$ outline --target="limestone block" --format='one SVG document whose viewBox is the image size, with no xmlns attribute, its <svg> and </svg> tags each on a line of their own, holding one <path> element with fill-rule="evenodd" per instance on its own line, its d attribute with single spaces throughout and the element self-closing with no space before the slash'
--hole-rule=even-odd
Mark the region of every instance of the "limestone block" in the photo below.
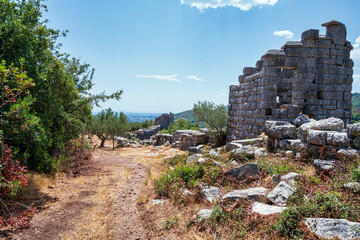
<svg viewBox="0 0 360 240">
<path fill-rule="evenodd" d="M 295 191 L 295 189 L 287 183 L 284 181 L 282 181 L 269 193 L 268 198 L 268 199 L 276 205 L 283 206 L 285 206 L 288 199 Z"/>
<path fill-rule="evenodd" d="M 315 58 L 329 58 L 331 57 L 330 53 L 331 54 L 330 50 L 327 48 L 311 48 L 310 47 L 309 52 L 310 57 Z"/>
<path fill-rule="evenodd" d="M 319 115 L 323 114 L 323 110 L 322 110 L 321 106 L 305 106 L 304 111 L 304 113 L 311 116 L 315 115 Z"/>
<path fill-rule="evenodd" d="M 318 39 L 319 37 L 319 30 L 317 29 L 310 29 L 308 30 L 303 32 L 301 38 L 302 40 L 313 39 Z"/>
<path fill-rule="evenodd" d="M 335 21 L 332 21 L 322 24 L 322 26 L 326 27 L 326 34 L 332 36 L 332 39 L 335 44 L 344 45 L 346 42 L 346 36 L 347 34 L 345 25 L 339 22 Z"/>
<path fill-rule="evenodd" d="M 349 141 L 348 136 L 346 132 L 338 132 L 332 131 L 334 132 L 328 131 L 327 134 L 326 143 L 330 145 L 346 147 L 349 145 Z"/>
<path fill-rule="evenodd" d="M 306 141 L 311 144 L 318 145 L 323 146 L 321 145 L 326 145 L 327 133 L 326 131 L 317 130 L 313 130 L 309 129 L 307 133 L 307 137 Z"/>
<path fill-rule="evenodd" d="M 335 45 L 333 44 L 331 39 L 317 39 L 319 40 L 315 40 L 315 46 L 318 48 L 335 48 Z"/>
<path fill-rule="evenodd" d="M 357 123 L 353 124 L 348 124 L 346 128 L 347 132 L 349 136 L 354 137 L 360 136 L 360 123 Z"/>
<path fill-rule="evenodd" d="M 350 52 L 348 50 L 334 49 L 330 49 L 330 54 L 333 59 L 335 56 L 335 59 L 337 55 L 338 56 L 350 57 Z"/>
<path fill-rule="evenodd" d="M 296 127 L 288 122 L 282 121 L 266 121 L 265 124 L 265 133 L 270 137 L 276 138 L 279 139 L 285 139 L 290 138 L 288 139 L 296 138 Z"/>
<path fill-rule="evenodd" d="M 306 225 L 310 230 L 310 231 L 323 238 L 328 239 L 334 239 L 334 238 L 351 240 L 350 239 L 360 239 L 360 232 L 357 230 L 360 229 L 360 223 L 352 222 L 348 221 L 350 220 L 342 219 L 318 218 L 308 218 L 304 221 Z"/>
</svg>

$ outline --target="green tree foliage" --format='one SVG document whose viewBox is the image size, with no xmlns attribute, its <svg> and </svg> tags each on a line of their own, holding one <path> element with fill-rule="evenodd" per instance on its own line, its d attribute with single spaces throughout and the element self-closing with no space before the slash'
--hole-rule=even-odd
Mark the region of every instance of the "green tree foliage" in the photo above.
<svg viewBox="0 0 360 240">
<path fill-rule="evenodd" d="M 359 122 L 360 120 L 360 93 L 353 93 L 352 96 L 352 115 L 351 120 L 354 122 Z"/>
<path fill-rule="evenodd" d="M 197 122 L 204 123 L 206 127 L 210 130 L 215 132 L 215 141 L 217 145 L 223 145 L 226 141 L 226 133 L 227 121 L 228 115 L 226 107 L 222 104 L 216 105 L 212 102 L 205 101 L 201 102 L 200 101 L 196 104 L 194 104 L 193 113 L 195 117 Z"/>
<path fill-rule="evenodd" d="M 89 133 L 96 136 L 100 138 L 101 142 L 100 147 L 104 147 L 105 140 L 112 140 L 113 146 L 113 151 L 115 148 L 115 142 L 116 138 L 124 135 L 130 129 L 131 125 L 130 125 L 126 116 L 124 113 L 114 113 L 110 108 L 105 110 L 104 110 L 96 116 L 92 117 L 91 121 L 89 125 Z"/>
<path fill-rule="evenodd" d="M 164 129 L 159 132 L 162 133 L 166 133 L 171 134 L 175 132 L 177 130 L 198 130 L 199 128 L 199 126 L 195 124 L 192 124 L 191 121 L 180 118 L 173 123 L 169 125 L 168 129 Z"/>
<path fill-rule="evenodd" d="M 29 78 L 34 79 L 35 86 L 30 89 L 31 98 L 22 99 L 18 100 L 25 105 L 22 109 L 29 120 L 33 123 L 28 134 L 21 134 L 5 140 L 14 147 L 15 154 L 25 160 L 29 168 L 39 171 L 48 172 L 56 170 L 56 156 L 62 152 L 66 143 L 71 140 L 76 138 L 85 130 L 86 122 L 91 119 L 91 110 L 92 106 L 108 99 L 119 99 L 123 91 L 118 91 L 110 95 L 103 93 L 95 95 L 90 93 L 93 83 L 94 69 L 90 69 L 89 64 L 81 63 L 79 59 L 71 58 L 68 54 L 60 53 L 60 45 L 57 41 L 60 36 L 66 36 L 65 32 L 52 29 L 47 26 L 47 20 L 43 20 L 42 12 L 46 9 L 41 0 L 26 0 L 20 1 L 0 0 L 0 59 L 13 64 L 15 68 L 22 66 Z"/>
<path fill-rule="evenodd" d="M 152 119 L 150 120 L 146 120 L 142 122 L 134 122 L 130 123 L 131 126 L 130 131 L 135 131 L 141 129 L 148 128 L 154 125 L 154 120 Z"/>
<path fill-rule="evenodd" d="M 29 104 L 31 104 L 32 100 L 29 96 L 26 96 L 29 92 L 28 88 L 33 87 L 33 83 L 32 79 L 27 78 L 26 73 L 19 69 L 14 67 L 6 68 L 4 60 L 0 65 L 0 137 L 0 190 L 0 198 L 6 198 L 10 195 L 14 195 L 19 187 L 26 185 L 27 181 L 26 174 L 26 169 L 14 156 L 12 148 L 6 144 L 10 140 L 17 139 L 19 142 L 24 140 L 16 138 L 20 134 L 27 137 L 30 129 L 37 123 L 32 116 L 29 116 L 28 112 Z M 19 101 L 20 96 L 24 96 L 22 100 Z M 3 219 L 0 215 L 0 223 Z"/>
</svg>

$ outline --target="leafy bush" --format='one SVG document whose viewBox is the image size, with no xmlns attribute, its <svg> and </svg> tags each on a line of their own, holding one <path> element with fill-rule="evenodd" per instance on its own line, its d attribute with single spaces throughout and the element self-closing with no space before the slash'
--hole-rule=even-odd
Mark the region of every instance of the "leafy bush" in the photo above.
<svg viewBox="0 0 360 240">
<path fill-rule="evenodd" d="M 352 179 L 355 181 L 360 182 L 360 166 L 359 168 L 353 169 L 352 172 Z"/>
<path fill-rule="evenodd" d="M 267 159 L 262 159 L 258 161 L 259 167 L 270 174 L 271 175 L 275 174 L 280 175 L 282 175 L 291 171 L 294 171 L 295 169 L 295 168 L 289 165 L 288 161 L 281 159 L 271 159 L 274 161 L 269 161 L 269 158 L 265 158 Z"/>
<path fill-rule="evenodd" d="M 18 160 L 13 159 L 12 151 L 10 147 L 6 145 L 1 146 L 1 151 L 2 153 L 0 163 L 0 198 L 6 198 L 10 196 L 15 196 L 16 192 L 21 186 L 25 186 L 27 184 L 26 167 L 20 165 Z"/>
<path fill-rule="evenodd" d="M 169 165 L 170 166 L 174 166 L 186 164 L 186 161 L 188 157 L 188 154 L 180 154 L 182 155 L 177 155 L 172 158 L 168 159 L 166 159 L 164 160 L 165 164 Z"/>
<path fill-rule="evenodd" d="M 181 165 L 170 170 L 158 180 L 156 182 L 155 187 L 159 195 L 169 197 L 172 191 L 180 192 L 180 188 L 193 188 L 197 185 L 199 180 L 203 178 L 205 174 L 205 167 L 201 164 L 199 165 Z"/>
<path fill-rule="evenodd" d="M 340 194 L 336 192 L 328 192 L 330 193 L 319 192 L 313 196 L 308 199 L 305 199 L 298 194 L 291 197 L 292 201 L 288 202 L 291 206 L 287 209 L 283 211 L 278 221 L 273 227 L 280 233 L 280 235 L 294 238 L 302 236 L 302 232 L 300 226 L 300 222 L 305 218 L 313 217 L 322 218 L 347 219 L 351 221 L 358 221 L 360 217 L 360 209 L 353 205 L 342 200 Z"/>
<path fill-rule="evenodd" d="M 177 130 L 199 130 L 199 126 L 195 124 L 192 124 L 191 121 L 186 120 L 181 118 L 181 119 L 176 120 L 175 122 L 169 125 L 168 129 L 164 129 L 160 131 L 160 133 L 165 134 L 167 133 L 170 134 L 174 133 Z"/>
</svg>

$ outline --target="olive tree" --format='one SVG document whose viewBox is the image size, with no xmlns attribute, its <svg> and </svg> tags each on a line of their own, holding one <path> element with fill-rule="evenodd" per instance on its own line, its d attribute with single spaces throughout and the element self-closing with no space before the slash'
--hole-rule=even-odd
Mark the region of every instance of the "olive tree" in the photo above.
<svg viewBox="0 0 360 240">
<path fill-rule="evenodd" d="M 204 102 L 199 101 L 198 103 L 194 104 L 193 110 L 193 114 L 197 122 L 202 123 L 208 128 L 213 135 L 216 145 L 220 146 L 226 143 L 226 131 L 228 114 L 226 108 L 223 104 L 217 105 L 212 102 L 206 101 L 202 101 Z"/>
</svg>

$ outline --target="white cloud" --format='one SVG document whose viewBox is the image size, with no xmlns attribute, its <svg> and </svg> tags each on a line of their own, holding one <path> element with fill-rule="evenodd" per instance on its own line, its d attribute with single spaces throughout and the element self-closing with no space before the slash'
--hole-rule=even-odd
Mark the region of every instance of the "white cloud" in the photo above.
<svg viewBox="0 0 360 240">
<path fill-rule="evenodd" d="M 353 49 L 350 53 L 351 57 L 352 58 L 354 62 L 354 66 L 353 71 L 354 69 L 353 80 L 354 78 L 353 85 L 353 92 L 359 92 L 360 90 L 360 35 L 355 41 L 355 42 L 353 45 Z"/>
<path fill-rule="evenodd" d="M 178 75 L 176 74 L 172 75 L 138 75 L 135 77 L 140 78 L 149 78 L 159 80 L 161 80 L 175 82 L 180 82 L 182 81 L 178 79 Z"/>
<path fill-rule="evenodd" d="M 279 0 L 181 0 L 181 4 L 191 5 L 189 6 L 194 7 L 195 7 L 199 9 L 201 11 L 208 8 L 212 8 L 216 9 L 216 8 L 229 6 L 238 8 L 242 10 L 243 11 L 247 11 L 254 7 L 261 7 L 264 5 L 268 5 L 272 6 L 276 4 Z"/>
<path fill-rule="evenodd" d="M 206 79 L 202 79 L 198 77 L 193 75 L 188 75 L 190 76 L 185 76 L 185 78 L 192 80 L 203 82 L 207 82 L 207 80 Z"/>
<path fill-rule="evenodd" d="M 285 37 L 286 39 L 290 39 L 294 37 L 294 35 L 291 31 L 287 30 L 284 30 L 280 31 L 275 31 L 273 34 L 273 35 L 281 37 Z"/>
<path fill-rule="evenodd" d="M 353 45 L 353 50 L 351 52 L 351 57 L 354 61 L 356 60 L 360 60 L 360 35 L 355 41 L 355 43 Z"/>
</svg>

